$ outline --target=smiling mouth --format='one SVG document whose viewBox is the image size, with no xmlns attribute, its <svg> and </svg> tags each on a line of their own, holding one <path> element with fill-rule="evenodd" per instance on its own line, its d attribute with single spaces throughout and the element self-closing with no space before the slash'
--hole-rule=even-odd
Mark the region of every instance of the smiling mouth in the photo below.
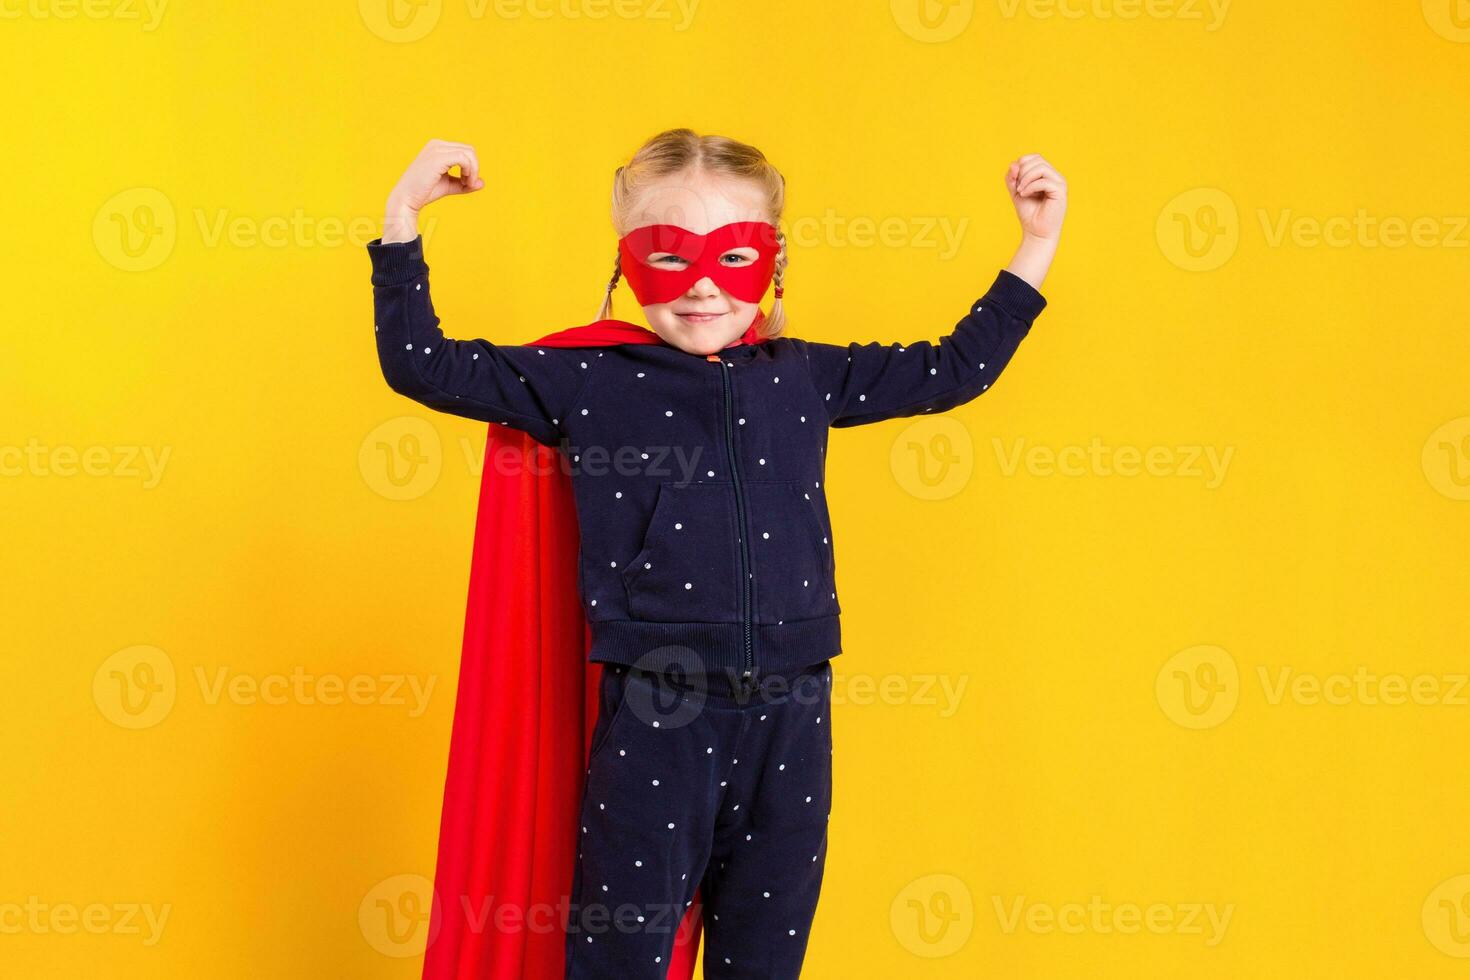
<svg viewBox="0 0 1470 980">
<path fill-rule="evenodd" d="M 690 323 L 707 323 L 713 321 L 726 314 L 722 313 L 677 313 L 676 315 L 681 319 Z"/>
</svg>

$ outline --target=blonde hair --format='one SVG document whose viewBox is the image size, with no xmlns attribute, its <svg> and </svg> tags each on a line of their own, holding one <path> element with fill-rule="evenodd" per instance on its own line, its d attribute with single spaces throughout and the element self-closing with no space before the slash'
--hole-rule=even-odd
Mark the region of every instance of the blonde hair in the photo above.
<svg viewBox="0 0 1470 980">
<path fill-rule="evenodd" d="M 784 233 L 779 230 L 784 204 L 784 178 L 757 148 L 730 138 L 716 135 L 701 136 L 686 127 L 663 131 L 647 141 L 626 164 L 616 169 L 611 196 L 612 222 L 620 237 L 627 230 L 638 189 L 648 181 L 693 170 L 720 176 L 754 181 L 764 193 L 771 223 L 777 226 L 778 253 L 775 262 L 774 287 L 781 288 L 788 259 Z M 781 335 L 786 323 L 781 298 L 776 297 L 758 332 L 764 339 Z M 611 318 L 612 294 L 622 274 L 618 255 L 597 316 L 599 320 Z"/>
</svg>

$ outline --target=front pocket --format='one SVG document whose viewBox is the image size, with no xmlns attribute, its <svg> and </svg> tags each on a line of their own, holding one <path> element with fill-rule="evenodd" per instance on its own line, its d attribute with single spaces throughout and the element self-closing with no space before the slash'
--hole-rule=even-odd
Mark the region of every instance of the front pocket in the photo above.
<svg viewBox="0 0 1470 980">
<path fill-rule="evenodd" d="M 626 685 L 632 680 L 630 668 L 624 666 L 619 671 L 609 664 L 604 664 L 599 686 L 600 705 L 588 757 L 589 764 L 607 742 L 628 703 Z"/>
<path fill-rule="evenodd" d="M 742 619 L 735 501 L 732 483 L 662 483 L 639 553 L 619 572 L 627 592 L 629 615 L 636 620 L 667 622 L 738 622 Z"/>
<path fill-rule="evenodd" d="M 800 481 L 747 481 L 743 484 L 747 494 L 757 621 L 767 624 L 835 615 L 839 611 L 835 596 L 835 566 L 830 541 L 804 488 Z"/>
</svg>

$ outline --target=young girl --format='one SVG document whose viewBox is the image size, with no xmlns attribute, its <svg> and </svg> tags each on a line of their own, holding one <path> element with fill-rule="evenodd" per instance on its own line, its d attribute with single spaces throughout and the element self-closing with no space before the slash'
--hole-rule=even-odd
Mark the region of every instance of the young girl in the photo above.
<svg viewBox="0 0 1470 980">
<path fill-rule="evenodd" d="M 948 410 L 989 390 L 1047 302 L 1038 291 L 1055 253 L 1066 203 L 1066 182 L 1040 155 L 1012 161 L 1004 178 L 1022 229 L 1021 245 L 988 289 L 939 342 L 822 344 L 784 335 L 784 179 L 757 148 L 680 128 L 653 137 L 616 174 L 611 204 L 619 251 L 597 324 L 611 324 L 611 295 L 626 278 L 651 329 L 614 346 L 512 346 L 445 338 L 433 309 L 417 223 L 419 209 L 440 197 L 482 189 L 477 156 L 469 145 L 432 140 L 390 193 L 383 237 L 371 243 L 378 357 L 389 387 L 434 409 L 519 429 L 563 454 L 571 470 L 580 536 L 579 591 L 592 639 L 589 658 L 606 667 L 588 764 L 566 940 L 566 978 L 665 978 L 676 926 L 698 890 L 703 900 L 706 977 L 796 978 L 820 891 L 831 802 L 830 658 L 842 652 L 833 542 L 823 486 L 827 430 Z M 757 306 L 774 281 L 770 315 Z"/>
</svg>

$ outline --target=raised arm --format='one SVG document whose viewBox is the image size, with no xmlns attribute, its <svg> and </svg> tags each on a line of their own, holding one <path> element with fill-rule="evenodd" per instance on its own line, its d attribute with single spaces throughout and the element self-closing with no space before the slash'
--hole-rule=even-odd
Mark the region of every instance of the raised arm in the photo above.
<svg viewBox="0 0 1470 980">
<path fill-rule="evenodd" d="M 944 411 L 967 402 L 990 389 L 1047 303 L 1039 289 L 1055 255 L 1066 204 L 1066 182 L 1039 154 L 1026 154 L 1011 163 L 1004 179 L 1022 229 L 1022 241 L 1011 261 L 949 334 L 936 342 L 833 345 L 807 342 L 805 348 L 812 379 L 823 399 L 832 427 L 849 427 L 899 417 Z"/>
<path fill-rule="evenodd" d="M 586 349 L 496 345 L 482 339 L 457 340 L 445 337 L 432 303 L 421 236 L 407 242 L 382 243 L 381 238 L 366 245 L 372 261 L 375 334 L 379 360 L 385 380 L 393 390 L 435 410 L 483 421 L 501 423 L 525 431 L 542 444 L 554 446 L 560 442 L 560 425 L 573 408 L 596 356 Z"/>
<path fill-rule="evenodd" d="M 808 365 L 833 427 L 850 427 L 898 417 L 945 411 L 968 402 L 991 387 L 1047 302 L 1031 285 L 1009 271 L 1001 270 L 992 286 L 958 322 L 953 332 L 935 342 L 847 344 L 806 343 Z"/>
<path fill-rule="evenodd" d="M 408 166 L 387 198 L 383 235 L 366 246 L 372 263 L 375 333 L 380 365 L 390 388 L 435 410 L 521 429 L 543 444 L 555 446 L 560 442 L 560 427 L 573 409 L 594 361 L 586 349 L 495 345 L 483 339 L 457 340 L 444 336 L 430 297 L 427 266 L 417 225 L 419 210 L 442 197 L 472 193 L 483 188 L 477 155 L 469 144 L 431 139 Z M 448 172 L 458 165 L 458 178 Z"/>
</svg>

